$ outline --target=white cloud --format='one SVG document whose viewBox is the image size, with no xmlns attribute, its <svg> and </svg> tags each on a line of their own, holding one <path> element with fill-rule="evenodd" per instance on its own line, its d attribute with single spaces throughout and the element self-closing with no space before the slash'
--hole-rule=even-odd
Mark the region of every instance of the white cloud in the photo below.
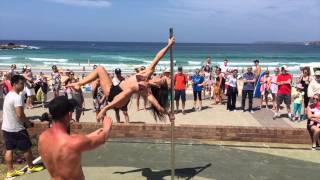
<svg viewBox="0 0 320 180">
<path fill-rule="evenodd" d="M 57 3 L 60 3 L 70 5 L 76 6 L 89 7 L 107 7 L 111 6 L 111 0 L 47 0 L 49 1 Z"/>
</svg>

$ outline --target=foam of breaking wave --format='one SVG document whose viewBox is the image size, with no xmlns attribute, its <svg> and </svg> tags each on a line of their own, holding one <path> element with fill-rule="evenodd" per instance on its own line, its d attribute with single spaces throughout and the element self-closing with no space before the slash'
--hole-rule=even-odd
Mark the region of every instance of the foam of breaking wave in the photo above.
<svg viewBox="0 0 320 180">
<path fill-rule="evenodd" d="M 28 49 L 33 49 L 37 50 L 41 48 L 40 47 L 34 46 L 27 46 Z"/>
<path fill-rule="evenodd" d="M 131 57 L 116 55 L 94 55 L 90 57 L 97 58 L 109 58 L 113 60 L 124 61 L 135 61 L 139 62 L 137 61 L 142 62 L 146 60 L 146 59 L 143 58 Z"/>
<path fill-rule="evenodd" d="M 191 65 L 201 65 L 202 62 L 200 61 L 188 61 L 188 64 Z"/>
<path fill-rule="evenodd" d="M 79 67 L 79 63 L 73 63 L 59 62 L 58 65 L 56 61 L 50 61 L 48 62 L 43 62 L 43 64 L 48 65 L 56 65 L 60 66 L 75 67 Z M 81 67 L 81 64 L 80 65 Z"/>
<path fill-rule="evenodd" d="M 228 65 L 231 66 L 252 66 L 255 64 L 252 62 L 229 62 Z M 259 64 L 262 66 L 279 66 L 282 64 L 278 62 L 260 62 Z M 223 64 L 223 62 L 219 62 L 218 64 Z"/>
<path fill-rule="evenodd" d="M 158 64 L 161 65 L 170 65 L 170 61 L 162 61 L 160 60 Z M 143 65 L 146 66 L 146 64 L 148 65 L 153 61 L 142 61 L 145 63 L 147 63 L 145 64 Z M 176 61 L 173 62 L 176 63 Z"/>
<path fill-rule="evenodd" d="M 34 58 L 28 57 L 25 59 L 28 59 L 32 61 L 41 62 L 68 62 L 68 59 L 64 59 L 60 58 L 62 59 L 50 58 Z"/>
<path fill-rule="evenodd" d="M 10 60 L 15 58 L 16 57 L 8 56 L 0 56 L 0 60 Z"/>
</svg>

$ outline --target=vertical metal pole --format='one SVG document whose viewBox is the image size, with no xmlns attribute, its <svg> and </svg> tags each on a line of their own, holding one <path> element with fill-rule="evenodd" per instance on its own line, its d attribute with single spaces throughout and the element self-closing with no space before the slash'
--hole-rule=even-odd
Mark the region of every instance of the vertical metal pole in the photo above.
<svg viewBox="0 0 320 180">
<path fill-rule="evenodd" d="M 174 134 L 175 122 L 173 121 L 171 121 L 171 180 L 174 180 L 175 176 L 175 147 Z M 173 49 L 171 46 L 170 51 L 170 65 L 171 83 L 171 95 L 170 99 L 171 103 L 171 113 L 174 113 L 174 102 L 173 98 L 174 94 L 174 79 L 173 81 L 174 75 L 174 66 L 173 53 Z M 169 33 L 170 31 L 170 38 L 173 37 L 173 28 L 170 28 Z"/>
</svg>

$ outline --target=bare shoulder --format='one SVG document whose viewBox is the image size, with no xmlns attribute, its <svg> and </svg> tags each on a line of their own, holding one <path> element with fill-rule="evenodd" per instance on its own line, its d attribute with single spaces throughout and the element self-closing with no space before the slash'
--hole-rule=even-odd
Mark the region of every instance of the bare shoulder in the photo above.
<svg viewBox="0 0 320 180">
<path fill-rule="evenodd" d="M 47 139 L 51 139 L 49 137 L 50 129 L 49 129 L 45 131 L 40 134 L 39 139 L 39 144 L 44 143 L 42 142 L 46 140 Z"/>
<path fill-rule="evenodd" d="M 90 143 L 90 139 L 87 136 L 83 135 L 71 135 L 69 140 L 70 142 L 69 144 L 70 148 L 74 149 L 76 151 L 83 151 L 84 147 L 88 145 Z"/>
</svg>

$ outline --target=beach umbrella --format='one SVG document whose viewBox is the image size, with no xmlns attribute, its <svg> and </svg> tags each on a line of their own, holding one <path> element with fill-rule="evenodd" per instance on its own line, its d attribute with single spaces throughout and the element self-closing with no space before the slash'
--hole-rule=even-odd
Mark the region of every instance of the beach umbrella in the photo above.
<svg viewBox="0 0 320 180">
<path fill-rule="evenodd" d="M 175 176 L 175 147 L 174 134 L 175 122 L 173 121 L 171 121 L 171 180 L 173 180 Z M 171 113 L 174 113 L 174 103 L 173 99 L 174 91 L 174 86 L 173 88 L 174 83 L 173 79 L 174 75 L 174 67 L 173 52 L 173 48 L 171 45 L 170 52 L 170 65 L 171 83 L 171 94 L 170 101 L 171 105 L 170 107 L 171 109 Z M 170 38 L 173 37 L 173 28 L 170 28 L 169 33 Z"/>
</svg>

